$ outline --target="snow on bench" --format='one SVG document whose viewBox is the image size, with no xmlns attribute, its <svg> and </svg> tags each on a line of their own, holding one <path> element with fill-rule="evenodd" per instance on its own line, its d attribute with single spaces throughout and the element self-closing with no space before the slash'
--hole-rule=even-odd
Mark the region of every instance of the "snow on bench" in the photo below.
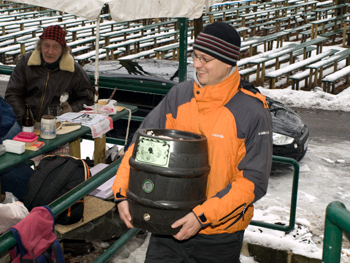
<svg viewBox="0 0 350 263">
<path fill-rule="evenodd" d="M 328 75 L 322 79 L 323 85 L 324 83 L 323 88 L 325 92 L 330 92 L 334 93 L 335 89 L 335 82 L 340 79 L 346 77 L 346 84 L 350 83 L 349 82 L 350 68 L 350 66 L 347 66 L 340 70 L 338 70 L 338 71 Z M 332 85 L 332 90 L 330 90 L 330 85 Z"/>
<path fill-rule="evenodd" d="M 310 64 L 320 60 L 325 57 L 330 56 L 336 53 L 338 50 L 334 49 L 330 49 L 330 50 L 323 52 L 319 54 L 303 60 L 285 67 L 279 69 L 274 71 L 269 72 L 265 74 L 265 77 L 270 78 L 270 88 L 274 90 L 276 78 L 281 77 L 279 76 L 287 75 L 287 80 L 288 82 L 289 75 L 291 72 L 305 67 Z"/>
</svg>

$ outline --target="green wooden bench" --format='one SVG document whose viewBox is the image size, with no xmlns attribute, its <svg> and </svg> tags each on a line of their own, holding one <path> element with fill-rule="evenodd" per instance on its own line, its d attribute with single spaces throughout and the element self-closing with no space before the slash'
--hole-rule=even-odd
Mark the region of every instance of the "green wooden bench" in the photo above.
<svg viewBox="0 0 350 263">
<path fill-rule="evenodd" d="M 88 33 L 93 36 L 95 35 L 96 24 L 91 24 L 89 25 L 79 26 L 71 28 L 65 29 L 72 34 L 72 38 L 74 42 L 76 40 L 78 39 L 77 34 Z M 106 32 L 112 32 L 114 31 L 114 27 L 119 28 L 124 28 L 124 26 L 118 26 L 118 23 L 114 21 L 105 21 L 107 22 L 100 23 L 100 31 L 103 31 L 103 29 L 107 29 Z"/>
<path fill-rule="evenodd" d="M 130 35 L 140 33 L 142 38 L 144 36 L 145 32 L 153 30 L 158 30 L 158 34 L 159 33 L 161 32 L 161 28 L 162 26 L 166 26 L 173 25 L 173 26 L 168 28 L 169 30 L 171 29 L 175 29 L 175 25 L 177 22 L 177 20 L 173 19 L 174 20 L 170 20 L 157 23 L 150 24 L 143 26 L 131 27 L 116 31 L 103 34 L 101 34 L 101 37 L 105 38 L 105 41 L 107 45 L 110 43 L 110 39 L 114 37 L 119 37 L 123 36 L 125 41 L 126 39 L 127 41 L 127 36 Z"/>
<path fill-rule="evenodd" d="M 124 41 L 121 40 L 123 39 L 119 39 L 119 42 L 114 44 L 109 44 L 104 47 L 107 51 L 108 58 L 114 59 L 113 53 L 114 55 L 114 50 L 121 48 L 125 48 L 125 51 L 126 55 L 130 55 L 130 54 L 133 49 L 135 54 L 141 51 L 141 48 L 150 47 L 156 47 L 162 43 L 171 42 L 177 41 L 178 30 L 172 30 L 172 29 L 168 31 L 170 32 L 148 34 L 147 36 L 141 37 L 141 36 L 137 38 L 135 36 L 131 39 Z"/>
<path fill-rule="evenodd" d="M 284 76 L 288 77 L 287 78 L 287 84 L 289 80 L 289 76 L 293 71 L 302 70 L 308 65 L 316 62 L 322 59 L 330 56 L 336 53 L 339 50 L 332 49 L 319 53 L 319 54 L 300 61 L 290 65 L 271 72 L 265 73 L 265 77 L 270 79 L 270 88 L 273 89 L 275 88 L 275 83 L 277 78 Z"/>
<path fill-rule="evenodd" d="M 31 36 L 33 35 L 23 35 L 25 36 L 17 37 L 16 42 L 15 42 L 13 38 L 11 39 L 10 39 L 0 42 L 0 48 L 3 47 L 18 43 L 18 41 L 23 41 L 34 38 Z"/>
<path fill-rule="evenodd" d="M 313 39 L 318 36 L 318 32 L 321 32 L 321 34 L 323 29 L 324 31 L 335 26 L 335 23 L 333 22 L 331 22 L 326 24 L 321 28 L 315 28 L 315 27 L 308 30 L 301 31 L 300 33 L 302 36 L 302 37 L 301 41 L 303 42 L 307 40 L 309 38 Z M 310 22 L 311 26 L 312 25 L 311 23 L 313 22 Z"/>
<path fill-rule="evenodd" d="M 251 56 L 255 55 L 257 51 L 257 47 L 261 45 L 264 45 L 264 50 L 265 52 L 272 49 L 274 40 L 275 41 L 277 41 L 277 48 L 282 47 L 284 38 L 286 38 L 290 33 L 290 32 L 286 30 L 287 31 L 279 32 L 265 36 L 256 36 L 249 38 L 246 39 L 241 42 L 241 52 L 243 52 L 249 49 L 249 56 Z"/>
<path fill-rule="evenodd" d="M 26 11 L 34 10 L 38 7 L 34 5 L 24 5 L 20 7 L 10 8 L 0 9 L 0 13 L 5 13 L 7 12 L 8 16 L 9 15 L 14 12 L 19 13 L 17 14 L 28 12 Z"/>
<path fill-rule="evenodd" d="M 239 70 L 239 72 L 243 79 L 249 81 L 249 79 L 250 75 L 256 73 L 258 68 L 257 64 L 253 66 L 247 67 Z M 303 52 L 305 52 L 301 49 L 292 52 L 292 57 L 291 55 L 287 55 L 281 56 L 279 59 L 279 64 L 290 61 L 291 57 L 294 61 L 297 56 L 303 55 Z M 275 66 L 275 59 L 271 59 L 271 60 L 265 62 L 265 69 L 271 67 Z M 307 48 L 307 52 L 311 52 L 315 50 L 317 48 L 314 46 L 310 46 L 308 47 Z M 240 66 L 239 62 L 238 65 Z"/>
<path fill-rule="evenodd" d="M 36 33 L 39 29 L 39 27 L 35 26 L 28 28 L 20 31 L 0 36 L 0 42 L 11 39 L 14 39 L 15 42 L 18 37 L 30 34 L 34 37 L 36 36 Z"/>
<path fill-rule="evenodd" d="M 120 44 L 110 45 L 104 48 L 108 51 L 107 55 L 111 54 L 112 59 L 114 59 L 116 55 L 119 55 L 123 53 L 127 53 L 127 55 L 121 57 L 120 59 L 133 59 L 152 56 L 151 55 L 155 54 L 154 49 L 155 46 L 160 45 L 164 43 L 174 42 L 175 40 L 173 31 L 168 35 L 149 36 L 144 38 L 136 39 L 129 41 L 118 43 Z M 121 47 L 128 47 L 123 49 L 126 52 L 119 52 L 122 50 Z M 150 46 L 152 48 L 147 50 Z M 115 51 L 116 47 L 118 51 Z M 133 54 L 129 53 L 133 52 Z"/>
<path fill-rule="evenodd" d="M 342 28 L 340 28 L 336 29 L 332 31 L 327 32 L 323 34 L 321 34 L 321 36 L 329 38 L 331 38 L 332 42 L 332 44 L 334 44 L 336 35 L 341 34 L 345 34 L 345 36 L 350 29 L 350 26 Z M 343 45 L 344 47 L 344 42 Z"/>
<path fill-rule="evenodd" d="M 297 36 L 296 37 L 296 40 L 299 40 L 299 34 L 305 30 L 307 30 L 311 28 L 311 24 L 309 23 L 305 24 L 303 24 L 303 25 L 288 29 L 284 30 L 290 32 L 291 37 L 293 35 Z"/>
<path fill-rule="evenodd" d="M 323 74 L 324 68 L 328 67 L 333 65 L 333 72 L 336 72 L 338 69 L 339 62 L 343 60 L 346 60 L 346 65 L 350 65 L 350 48 L 343 50 L 336 53 L 330 57 L 316 63 L 311 64 L 306 67 L 309 71 L 309 83 L 314 85 L 321 84 L 321 82 L 317 82 L 317 80 L 321 80 L 323 78 Z M 314 82 L 312 82 L 312 77 L 314 80 Z"/>
<path fill-rule="evenodd" d="M 14 70 L 15 66 L 16 65 L 8 65 L 0 64 L 0 74 L 7 75 L 11 75 L 13 70 Z"/>
<path fill-rule="evenodd" d="M 315 12 L 316 14 L 316 18 L 318 19 L 327 18 L 331 11 L 333 13 L 337 11 L 339 10 L 337 9 L 345 9 L 345 12 L 343 13 L 347 13 L 348 5 L 349 7 L 348 3 L 343 3 L 345 4 L 333 5 L 332 5 L 328 7 L 321 8 L 317 8 L 311 12 Z"/>
<path fill-rule="evenodd" d="M 74 58 L 77 62 L 83 66 L 86 62 L 94 56 L 96 55 L 96 50 L 92 50 L 92 51 L 87 52 L 80 55 L 75 56 Z M 106 50 L 104 48 L 100 48 L 98 52 L 100 58 L 102 59 L 106 57 Z"/>
<path fill-rule="evenodd" d="M 63 21 L 54 23 L 52 24 L 49 23 L 40 27 L 44 28 L 43 29 L 49 26 L 54 25 L 58 25 L 62 27 L 63 29 L 67 30 L 68 28 L 77 27 L 75 26 L 85 25 L 86 21 L 86 19 L 80 18 L 72 18 L 71 16 L 67 19 L 63 19 Z"/>
<path fill-rule="evenodd" d="M 247 26 L 247 21 L 253 21 L 252 24 L 253 25 L 257 25 L 258 23 L 258 19 L 264 17 L 265 21 L 270 21 L 270 16 L 273 17 L 272 13 L 274 13 L 274 11 L 272 10 L 260 10 L 262 11 L 243 13 L 245 14 L 240 14 L 239 17 L 240 18 L 242 19 L 242 26 Z"/>
<path fill-rule="evenodd" d="M 265 75 L 265 63 L 271 59 L 275 59 L 275 67 L 276 71 L 280 67 L 279 58 L 287 54 L 291 54 L 295 51 L 301 49 L 303 50 L 303 59 L 306 59 L 308 56 L 307 48 L 312 45 L 316 45 L 316 50 L 317 54 L 321 53 L 322 51 L 322 43 L 328 39 L 320 36 L 315 39 L 307 41 L 303 43 L 295 45 L 291 45 L 285 46 L 275 50 L 272 50 L 275 52 L 265 52 L 260 56 L 251 61 L 252 64 L 256 64 L 257 66 L 257 82 L 258 84 L 262 84 L 264 83 Z M 291 58 L 290 63 L 293 63 L 293 60 Z"/>
<path fill-rule="evenodd" d="M 82 45 L 84 46 L 79 46 L 71 49 L 72 54 L 75 55 L 79 55 L 79 53 L 84 52 L 84 54 L 87 50 L 92 49 L 92 46 L 88 45 Z"/>
<path fill-rule="evenodd" d="M 237 11 L 232 9 L 228 10 L 222 10 L 212 11 L 207 13 L 209 23 L 212 23 L 216 21 L 222 21 L 235 20 L 237 17 Z"/>
<path fill-rule="evenodd" d="M 167 53 L 171 51 L 172 55 L 172 59 L 175 60 L 176 58 L 176 52 L 178 55 L 179 49 L 179 43 L 177 42 L 178 43 L 171 44 L 156 48 L 153 49 L 156 55 L 157 59 L 164 59 L 167 57 Z M 187 52 L 191 52 L 193 51 L 193 47 L 194 39 L 188 39 L 188 41 Z"/>
<path fill-rule="evenodd" d="M 344 67 L 344 68 L 326 76 L 322 79 L 323 85 L 323 89 L 325 92 L 329 92 L 334 93 L 335 91 L 335 82 L 345 77 L 346 79 L 346 80 L 345 84 L 349 85 L 350 66 L 348 66 Z"/>
</svg>

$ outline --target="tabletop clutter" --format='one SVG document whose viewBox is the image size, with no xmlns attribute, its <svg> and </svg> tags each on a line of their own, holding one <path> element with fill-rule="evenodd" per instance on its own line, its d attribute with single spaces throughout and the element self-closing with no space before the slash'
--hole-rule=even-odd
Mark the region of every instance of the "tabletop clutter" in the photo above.
<svg viewBox="0 0 350 263">
<path fill-rule="evenodd" d="M 101 136 L 113 128 L 113 119 L 107 115 L 112 115 L 117 113 L 117 101 L 110 99 L 99 99 L 97 106 L 97 114 L 95 111 L 95 105 L 90 106 L 84 105 L 85 110 L 78 112 L 70 112 L 57 116 L 47 115 L 43 115 L 40 125 L 40 130 L 34 130 L 34 119 L 29 107 L 26 107 L 25 125 L 21 132 L 16 135 L 13 139 L 4 140 L 0 147 L 0 156 L 6 152 L 21 154 L 25 152 L 25 150 L 35 151 L 41 148 L 46 144 L 39 139 L 52 139 L 56 138 L 56 135 L 62 135 L 80 129 L 81 125 L 91 128 L 91 132 L 94 139 Z"/>
</svg>

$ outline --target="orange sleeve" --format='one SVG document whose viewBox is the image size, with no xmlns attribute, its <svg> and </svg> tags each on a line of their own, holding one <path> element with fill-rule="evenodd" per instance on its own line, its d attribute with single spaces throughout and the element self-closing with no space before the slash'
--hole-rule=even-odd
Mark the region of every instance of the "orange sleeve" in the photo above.
<svg viewBox="0 0 350 263">
<path fill-rule="evenodd" d="M 121 163 L 118 170 L 117 169 L 116 177 L 112 186 L 112 190 L 117 201 L 118 200 L 125 199 L 126 197 L 126 192 L 128 188 L 130 169 L 129 160 L 132 155 L 134 147 L 135 144 L 132 144 L 125 153 L 125 154 Z"/>
<path fill-rule="evenodd" d="M 232 219 L 245 212 L 245 209 L 253 202 L 254 198 L 254 184 L 246 178 L 241 177 L 236 180 L 229 185 L 225 191 L 228 191 L 223 196 L 218 195 L 208 198 L 203 204 L 196 207 L 193 210 L 200 222 L 203 226 L 208 225 L 215 226 L 228 223 Z"/>
</svg>

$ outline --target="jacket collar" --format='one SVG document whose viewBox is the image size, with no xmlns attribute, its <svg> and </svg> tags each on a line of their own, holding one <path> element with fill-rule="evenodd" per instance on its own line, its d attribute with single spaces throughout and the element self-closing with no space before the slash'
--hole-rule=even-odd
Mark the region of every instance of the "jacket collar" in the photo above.
<svg viewBox="0 0 350 263">
<path fill-rule="evenodd" d="M 74 60 L 72 55 L 68 53 L 65 53 L 61 58 L 59 64 L 59 69 L 63 71 L 74 72 Z M 29 66 L 40 66 L 41 64 L 41 55 L 39 50 L 35 49 L 30 56 L 30 57 L 27 64 Z"/>
<path fill-rule="evenodd" d="M 202 87 L 195 78 L 194 91 L 194 95 L 196 100 L 200 105 L 199 107 L 203 109 L 210 109 L 214 110 L 216 108 L 226 104 L 234 95 L 238 92 L 240 83 L 240 75 L 236 66 L 231 72 L 229 76 L 220 83 L 215 85 L 209 85 Z"/>
</svg>

